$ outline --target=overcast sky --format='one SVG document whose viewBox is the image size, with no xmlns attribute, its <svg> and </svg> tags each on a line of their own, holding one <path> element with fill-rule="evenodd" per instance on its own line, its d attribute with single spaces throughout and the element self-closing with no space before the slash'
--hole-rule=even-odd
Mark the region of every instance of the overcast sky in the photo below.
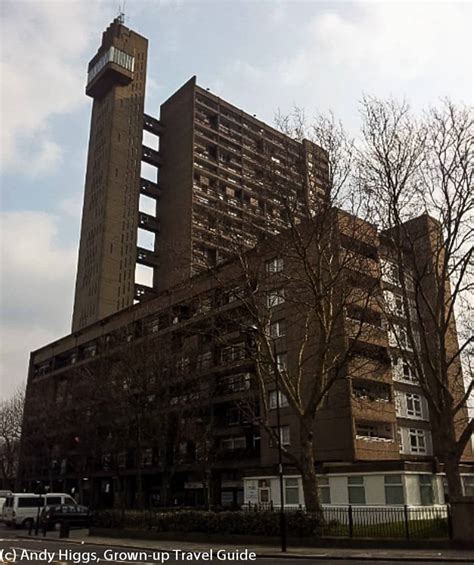
<svg viewBox="0 0 474 565">
<path fill-rule="evenodd" d="M 407 98 L 418 111 L 445 96 L 472 104 L 473 86 L 472 58 L 473 12 L 471 2 L 375 2 L 271 1 L 127 0 L 126 24 L 149 39 L 149 58 L 146 112 L 158 116 L 159 104 L 195 73 L 199 84 L 270 124 L 277 110 L 287 113 L 296 105 L 305 108 L 308 116 L 331 108 L 351 129 L 358 127 L 358 101 L 363 93 Z M 1 270 L 0 398 L 9 396 L 19 384 L 25 381 L 30 351 L 69 332 L 70 328 L 91 102 L 84 94 L 87 63 L 99 47 L 102 31 L 116 15 L 119 1 L 0 1 L 1 13 Z"/>
</svg>

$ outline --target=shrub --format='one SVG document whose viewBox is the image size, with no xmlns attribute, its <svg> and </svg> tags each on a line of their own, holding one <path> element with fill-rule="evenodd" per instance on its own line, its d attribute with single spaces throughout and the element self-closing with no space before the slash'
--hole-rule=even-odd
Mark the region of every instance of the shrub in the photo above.
<svg viewBox="0 0 474 565">
<path fill-rule="evenodd" d="M 151 529 L 158 532 L 233 534 L 263 536 L 278 536 L 280 531 L 280 516 L 278 512 L 267 511 L 261 512 L 233 511 L 211 512 L 195 510 L 177 510 L 173 512 L 141 511 L 132 511 L 109 510 L 97 512 L 94 518 L 94 526 L 108 528 Z M 319 516 L 298 511 L 286 514 L 287 531 L 289 535 L 298 536 L 318 536 L 321 530 Z"/>
</svg>

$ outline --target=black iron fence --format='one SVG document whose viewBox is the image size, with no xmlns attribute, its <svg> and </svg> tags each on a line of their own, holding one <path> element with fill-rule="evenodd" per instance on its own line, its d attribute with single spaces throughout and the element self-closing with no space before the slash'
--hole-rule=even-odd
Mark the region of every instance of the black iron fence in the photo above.
<svg viewBox="0 0 474 565">
<path fill-rule="evenodd" d="M 436 538 L 452 538 L 452 526 L 450 509 L 449 505 L 429 506 L 374 506 L 330 505 L 323 506 L 324 523 L 322 529 L 322 536 L 338 536 L 347 537 L 425 539 Z M 246 510 L 257 511 L 279 511 L 280 507 L 271 503 L 262 504 L 246 504 Z M 285 512 L 305 512 L 301 505 L 285 506 Z"/>
</svg>

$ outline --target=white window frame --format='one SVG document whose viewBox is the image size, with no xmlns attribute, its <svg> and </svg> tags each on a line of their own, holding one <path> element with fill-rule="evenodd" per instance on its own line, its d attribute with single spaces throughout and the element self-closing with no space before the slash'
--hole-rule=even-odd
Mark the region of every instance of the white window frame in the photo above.
<svg viewBox="0 0 474 565">
<path fill-rule="evenodd" d="M 436 504 L 437 500 L 437 495 L 436 486 L 433 475 L 419 474 L 418 477 L 420 504 L 423 506 L 428 506 Z M 428 491 L 430 500 L 425 502 L 423 493 L 426 489 Z"/>
<path fill-rule="evenodd" d="M 428 446 L 426 430 L 417 428 L 408 428 L 409 449 L 411 454 L 415 454 L 424 455 L 428 454 Z M 415 439 L 415 445 L 413 445 L 412 439 Z"/>
<path fill-rule="evenodd" d="M 300 491 L 299 482 L 298 478 L 293 477 L 289 477 L 284 479 L 284 505 L 300 505 Z M 290 490 L 293 495 L 296 491 L 296 502 L 288 502 L 288 494 Z"/>
<path fill-rule="evenodd" d="M 270 410 L 278 408 L 277 407 L 277 391 L 274 390 L 269 392 L 268 402 Z M 282 391 L 278 391 L 279 392 L 278 397 L 279 395 L 279 402 L 280 408 L 288 407 L 289 404 L 286 395 L 283 394 Z"/>
<path fill-rule="evenodd" d="M 474 496 L 474 475 L 464 475 L 461 477 L 462 481 L 463 491 L 465 496 Z"/>
<path fill-rule="evenodd" d="M 287 353 L 285 352 L 281 352 L 283 353 L 278 353 L 275 360 L 279 371 L 283 372 L 287 371 Z M 271 370 L 272 374 L 274 372 L 274 368 L 272 366 Z"/>
<path fill-rule="evenodd" d="M 270 309 L 285 303 L 285 293 L 283 288 L 279 288 L 268 292 L 266 298 L 267 309 L 268 308 Z"/>
<path fill-rule="evenodd" d="M 394 324 L 393 327 L 388 328 L 389 345 L 392 347 L 396 347 L 400 349 L 405 350 L 411 351 L 406 328 L 402 326 Z"/>
<path fill-rule="evenodd" d="M 400 286 L 399 266 L 395 262 L 388 259 L 380 259 L 381 271 L 381 275 L 382 281 L 398 287 Z"/>
<path fill-rule="evenodd" d="M 405 504 L 405 494 L 404 483 L 403 478 L 401 474 L 392 474 L 384 476 L 384 486 L 385 504 L 390 505 L 401 505 Z M 399 495 L 401 492 L 401 502 L 393 502 L 393 500 L 389 500 L 389 493 L 391 493 L 394 491 Z M 394 497 L 397 498 L 397 496 Z"/>
<path fill-rule="evenodd" d="M 284 426 L 280 426 L 280 433 L 281 445 L 284 446 L 290 446 L 291 444 L 290 428 L 289 424 Z M 278 445 L 275 441 L 273 436 L 271 436 L 270 439 L 270 445 L 271 447 L 275 447 Z M 278 430 L 276 426 L 273 429 L 274 434 L 278 435 Z"/>
<path fill-rule="evenodd" d="M 412 363 L 407 359 L 401 356 L 397 356 L 393 355 L 391 359 L 392 367 L 393 379 L 397 381 L 413 384 L 418 382 L 415 374 L 415 370 Z"/>
<path fill-rule="evenodd" d="M 284 262 L 283 258 L 279 257 L 275 257 L 265 262 L 267 263 L 266 264 L 266 270 L 267 274 L 273 274 L 281 272 L 284 270 Z"/>
<path fill-rule="evenodd" d="M 270 323 L 270 337 L 271 339 L 275 339 L 286 336 L 286 323 L 284 319 L 280 319 Z"/>
<path fill-rule="evenodd" d="M 221 449 L 232 451 L 233 450 L 242 449 L 246 449 L 246 440 L 245 436 L 234 436 L 230 437 L 221 439 L 220 444 Z"/>
<path fill-rule="evenodd" d="M 420 394 L 412 393 L 405 393 L 406 405 L 406 416 L 415 419 L 423 419 L 423 398 Z"/>
<path fill-rule="evenodd" d="M 348 476 L 347 480 L 348 500 L 350 505 L 366 505 L 366 494 L 365 481 L 364 476 Z M 351 500 L 352 496 L 350 495 L 355 493 L 360 491 L 364 494 L 362 497 L 363 501 L 357 501 L 355 502 Z"/>
<path fill-rule="evenodd" d="M 321 476 L 317 478 L 318 490 L 320 500 L 321 504 L 331 504 L 331 494 L 329 477 L 325 476 Z"/>
</svg>

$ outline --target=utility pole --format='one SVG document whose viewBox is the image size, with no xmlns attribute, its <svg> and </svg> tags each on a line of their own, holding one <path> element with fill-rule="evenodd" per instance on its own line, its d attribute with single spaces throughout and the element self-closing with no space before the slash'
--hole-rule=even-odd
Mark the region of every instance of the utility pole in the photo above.
<svg viewBox="0 0 474 565">
<path fill-rule="evenodd" d="M 281 549 L 282 552 L 286 552 L 287 548 L 286 531 L 286 519 L 284 507 L 284 478 L 283 473 L 282 450 L 282 440 L 280 414 L 280 390 L 278 378 L 278 372 L 279 368 L 277 367 L 275 371 L 276 406 L 277 422 L 278 446 L 279 483 L 280 487 L 280 527 Z M 273 351 L 274 359 L 277 360 L 275 341 L 273 341 Z"/>
</svg>

